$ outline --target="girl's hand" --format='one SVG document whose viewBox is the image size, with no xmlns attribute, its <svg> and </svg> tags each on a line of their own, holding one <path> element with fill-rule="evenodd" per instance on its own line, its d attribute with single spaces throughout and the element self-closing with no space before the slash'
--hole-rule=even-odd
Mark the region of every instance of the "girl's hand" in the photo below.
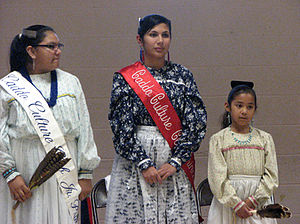
<svg viewBox="0 0 300 224">
<path fill-rule="evenodd" d="M 255 208 L 255 207 L 251 201 L 247 198 L 245 201 L 244 199 L 244 201 L 250 209 L 254 210 Z"/>
<path fill-rule="evenodd" d="M 145 179 L 146 182 L 151 185 L 157 183 L 158 183 L 162 184 L 162 180 L 158 172 L 155 168 L 155 167 L 151 166 L 153 167 L 150 167 L 142 171 L 142 174 Z"/>
<path fill-rule="evenodd" d="M 22 176 L 19 175 L 12 180 L 8 182 L 8 186 L 13 199 L 18 201 L 23 202 L 30 198 L 32 195 L 32 194 L 29 188 L 26 184 Z"/>
<path fill-rule="evenodd" d="M 166 163 L 162 165 L 158 171 L 158 173 L 160 176 L 162 180 L 164 180 L 168 178 L 168 177 L 173 175 L 176 171 L 176 168 L 173 166 L 167 163 Z"/>
<path fill-rule="evenodd" d="M 240 218 L 244 219 L 249 217 L 253 215 L 250 211 L 253 209 L 249 208 L 247 204 L 244 204 L 236 213 Z"/>
<path fill-rule="evenodd" d="M 81 192 L 79 196 L 79 200 L 83 200 L 91 193 L 92 189 L 92 183 L 91 179 L 80 179 L 78 182 L 81 188 Z"/>
</svg>

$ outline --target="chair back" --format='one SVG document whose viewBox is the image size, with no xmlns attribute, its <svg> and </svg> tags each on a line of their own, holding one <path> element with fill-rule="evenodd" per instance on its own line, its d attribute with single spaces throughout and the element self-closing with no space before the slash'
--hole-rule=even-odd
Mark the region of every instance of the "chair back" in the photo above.
<svg viewBox="0 0 300 224">
<path fill-rule="evenodd" d="M 203 206 L 207 206 L 211 204 L 213 197 L 213 193 L 212 193 L 208 182 L 208 178 L 206 178 L 198 185 L 196 193 L 197 193 L 197 203 L 200 215 L 202 216 L 201 207 Z"/>
<path fill-rule="evenodd" d="M 95 224 L 96 224 L 100 223 L 98 222 L 97 209 L 106 207 L 107 195 L 106 185 L 105 182 L 105 178 L 103 178 L 99 180 L 94 186 L 91 193 L 91 201 L 93 213 L 93 219 Z"/>
<path fill-rule="evenodd" d="M 199 212 L 199 213 L 202 217 L 201 207 L 203 206 L 207 206 L 211 205 L 211 204 L 213 197 L 213 193 L 212 193 L 209 185 L 208 178 L 205 178 L 198 186 L 196 191 L 197 197 L 197 204 Z M 272 203 L 275 203 L 275 198 L 273 194 L 270 198 Z"/>
</svg>

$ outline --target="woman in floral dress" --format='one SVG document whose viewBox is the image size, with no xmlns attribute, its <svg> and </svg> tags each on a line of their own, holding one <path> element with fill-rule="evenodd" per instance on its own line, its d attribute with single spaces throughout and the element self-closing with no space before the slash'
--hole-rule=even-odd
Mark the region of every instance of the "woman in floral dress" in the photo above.
<svg viewBox="0 0 300 224">
<path fill-rule="evenodd" d="M 163 16 L 157 15 L 148 15 L 139 21 L 137 41 L 141 48 L 141 62 L 165 91 L 171 102 L 181 122 L 182 128 L 182 134 L 176 146 L 171 150 L 167 142 L 160 132 L 141 100 L 125 80 L 123 76 L 118 72 L 114 74 L 110 105 L 109 120 L 114 135 L 113 140 L 116 153 L 111 175 L 111 179 L 106 212 L 106 223 L 198 223 L 198 216 L 195 196 L 191 184 L 181 166 L 190 159 L 193 152 L 197 151 L 205 135 L 207 118 L 205 106 L 200 95 L 191 72 L 183 66 L 164 59 L 168 53 L 171 40 L 171 22 Z"/>
</svg>

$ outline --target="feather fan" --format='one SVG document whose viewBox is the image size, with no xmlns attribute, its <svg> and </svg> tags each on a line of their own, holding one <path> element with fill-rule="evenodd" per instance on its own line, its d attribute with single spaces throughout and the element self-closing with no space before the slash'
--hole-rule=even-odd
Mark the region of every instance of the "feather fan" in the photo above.
<svg viewBox="0 0 300 224">
<path fill-rule="evenodd" d="M 277 203 L 275 204 L 270 204 L 266 206 L 259 210 L 254 210 L 250 212 L 255 213 L 258 215 L 263 218 L 275 218 L 279 219 L 284 218 L 290 218 L 292 215 L 292 213 L 290 209 Z"/>
<path fill-rule="evenodd" d="M 45 157 L 40 163 L 32 177 L 30 181 L 28 187 L 29 185 L 30 190 L 32 190 L 38 187 L 43 183 L 46 181 L 53 175 L 61 168 L 71 159 L 69 158 L 63 158 L 65 157 L 65 153 L 58 149 L 59 148 L 54 147 L 47 153 Z M 13 207 L 13 211 L 17 208 L 20 203 L 19 200 Z"/>
</svg>

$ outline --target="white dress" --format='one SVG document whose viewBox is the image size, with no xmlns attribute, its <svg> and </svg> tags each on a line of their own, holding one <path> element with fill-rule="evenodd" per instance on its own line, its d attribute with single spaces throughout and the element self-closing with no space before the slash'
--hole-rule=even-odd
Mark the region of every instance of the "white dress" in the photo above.
<svg viewBox="0 0 300 224">
<path fill-rule="evenodd" d="M 25 180 L 27 184 L 38 165 L 45 155 L 45 150 L 42 144 L 25 112 L 19 103 L 0 86 L 0 171 L 1 175 L 7 168 L 16 167 L 18 171 L 5 179 L 0 175 L 0 205 L 1 223 L 10 224 L 12 220 L 11 217 L 11 212 L 12 206 L 16 203 L 12 199 L 7 183 L 10 180 L 20 173 Z M 57 68 L 58 92 L 57 104 L 51 109 L 63 133 L 74 162 L 78 170 L 78 179 L 92 179 L 92 170 L 98 166 L 100 159 L 97 154 L 97 149 L 94 140 L 88 112 L 84 95 L 79 80 L 74 76 Z M 32 197 L 20 205 L 16 210 L 16 224 L 25 224 L 29 223 L 34 224 L 67 224 L 72 223 L 64 198 L 59 189 L 55 176 L 53 176 L 39 187 L 32 191 Z M 45 74 L 31 75 L 32 81 L 45 97 L 49 100 L 51 82 L 50 73 Z"/>
<path fill-rule="evenodd" d="M 271 203 L 270 197 L 278 187 L 278 172 L 275 148 L 273 140 L 271 135 L 261 130 L 254 128 L 250 134 L 241 134 L 233 133 L 229 127 L 222 130 L 211 137 L 209 145 L 208 174 L 209 184 L 214 196 L 209 212 L 207 224 L 217 224 L 276 224 L 276 219 L 262 218 L 254 215 L 246 219 L 241 219 L 234 213 L 243 205 L 242 201 L 248 198 L 259 209 L 263 206 Z"/>
</svg>

